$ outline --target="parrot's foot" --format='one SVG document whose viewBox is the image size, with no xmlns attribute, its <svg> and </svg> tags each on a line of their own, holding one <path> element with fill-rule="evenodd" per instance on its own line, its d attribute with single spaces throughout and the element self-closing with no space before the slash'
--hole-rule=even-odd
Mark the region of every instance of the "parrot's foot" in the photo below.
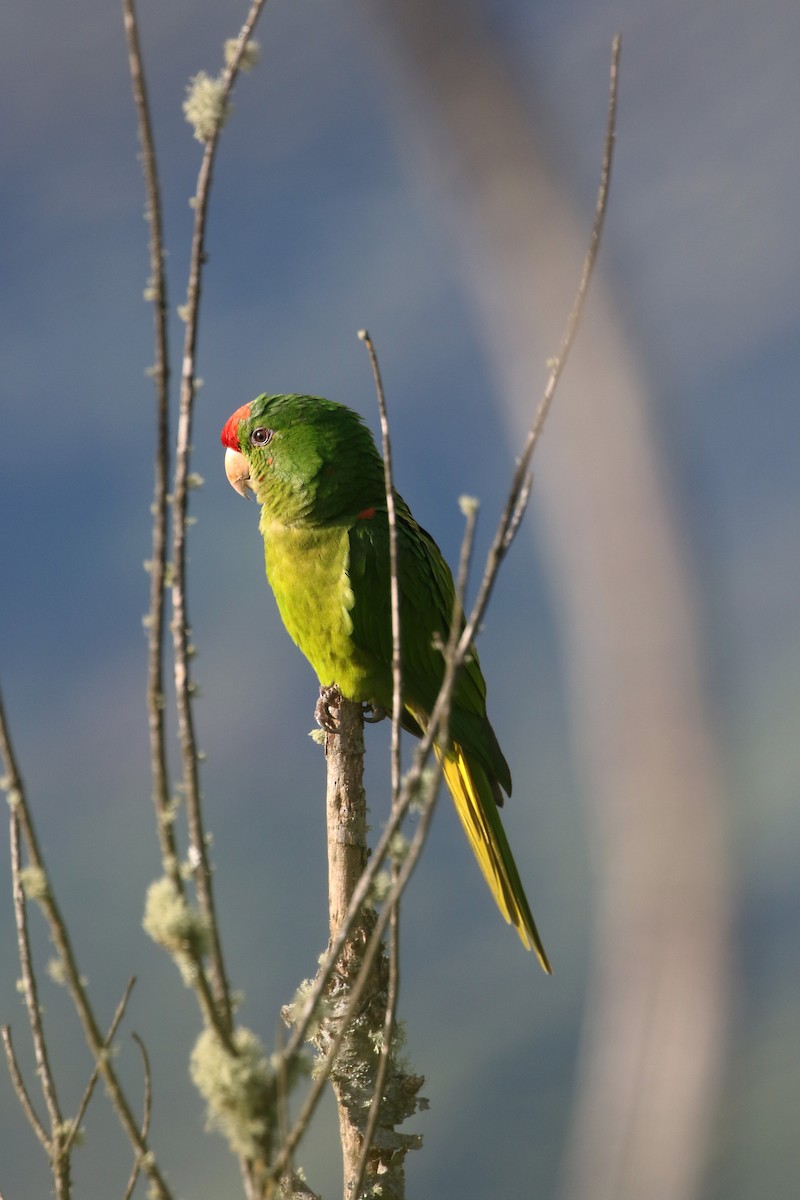
<svg viewBox="0 0 800 1200">
<path fill-rule="evenodd" d="M 362 712 L 363 720 L 367 723 L 377 723 L 387 718 L 388 714 L 386 709 L 379 705 L 375 705 L 368 701 L 362 704 Z"/>
<path fill-rule="evenodd" d="M 331 710 L 342 698 L 339 688 L 335 685 L 321 685 L 318 699 L 315 706 L 315 718 L 319 726 L 328 733 L 336 733 L 338 728 L 336 718 Z"/>
</svg>

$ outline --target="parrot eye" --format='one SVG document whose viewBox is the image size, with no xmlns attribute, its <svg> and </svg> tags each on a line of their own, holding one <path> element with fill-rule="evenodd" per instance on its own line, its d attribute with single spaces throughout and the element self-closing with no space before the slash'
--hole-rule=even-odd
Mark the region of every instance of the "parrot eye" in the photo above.
<svg viewBox="0 0 800 1200">
<path fill-rule="evenodd" d="M 252 446 L 263 447 L 267 445 L 273 436 L 273 431 L 264 427 L 257 427 L 250 433 L 250 442 Z"/>
</svg>

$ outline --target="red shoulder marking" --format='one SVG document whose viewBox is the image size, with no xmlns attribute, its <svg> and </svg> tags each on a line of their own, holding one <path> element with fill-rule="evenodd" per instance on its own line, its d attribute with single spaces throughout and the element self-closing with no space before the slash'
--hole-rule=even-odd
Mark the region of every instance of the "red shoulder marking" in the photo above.
<svg viewBox="0 0 800 1200">
<path fill-rule="evenodd" d="M 357 514 L 356 520 L 368 520 L 374 517 L 376 512 L 375 506 L 366 508 Z"/>
</svg>

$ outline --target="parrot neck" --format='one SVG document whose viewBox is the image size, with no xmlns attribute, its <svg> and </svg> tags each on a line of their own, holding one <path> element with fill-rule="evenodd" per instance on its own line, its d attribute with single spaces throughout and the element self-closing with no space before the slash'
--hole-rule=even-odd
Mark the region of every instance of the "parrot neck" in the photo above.
<svg viewBox="0 0 800 1200">
<path fill-rule="evenodd" d="M 299 476 L 289 470 L 269 469 L 256 482 L 256 496 L 262 507 L 262 524 L 278 524 L 295 527 L 319 527 L 348 524 L 364 511 L 386 508 L 382 459 L 376 454 L 371 460 L 354 462 L 344 455 L 334 463 L 322 462 L 313 477 Z"/>
</svg>

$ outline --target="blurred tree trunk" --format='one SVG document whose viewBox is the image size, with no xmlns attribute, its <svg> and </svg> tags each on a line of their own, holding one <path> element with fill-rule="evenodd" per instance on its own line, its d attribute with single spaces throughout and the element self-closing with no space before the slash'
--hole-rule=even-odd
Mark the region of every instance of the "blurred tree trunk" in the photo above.
<svg viewBox="0 0 800 1200">
<path fill-rule="evenodd" d="M 573 1125 L 566 1155 L 564 1190 L 569 1200 L 688 1200 L 699 1191 L 721 1066 L 727 1006 L 727 870 L 720 775 L 704 693 L 703 658 L 689 566 L 683 552 L 650 420 L 647 395 L 607 293 L 596 281 L 587 314 L 537 462 L 534 510 L 542 525 L 569 667 L 575 746 L 584 768 L 597 887 L 593 958 Z M 508 403 L 509 432 L 520 436 L 544 383 L 546 357 L 555 351 L 577 282 L 590 221 L 575 221 L 568 198 L 546 161 L 506 61 L 488 29 L 477 27 L 475 6 L 447 0 L 399 0 L 379 8 L 388 50 L 398 56 L 405 78 L 404 102 L 417 105 L 425 163 L 449 189 L 449 206 L 490 355 Z M 619 143 L 624 149 L 624 102 Z"/>
</svg>

